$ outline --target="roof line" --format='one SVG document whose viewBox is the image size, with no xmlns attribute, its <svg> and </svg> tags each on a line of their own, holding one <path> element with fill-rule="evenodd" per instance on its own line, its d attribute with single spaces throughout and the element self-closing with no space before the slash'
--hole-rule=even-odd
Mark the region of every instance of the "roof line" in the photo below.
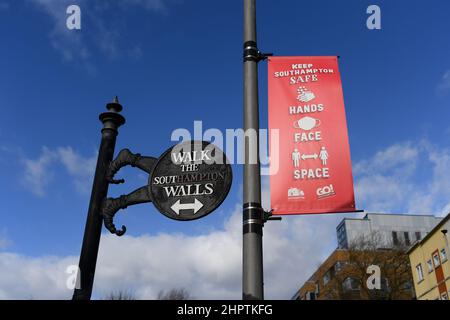
<svg viewBox="0 0 450 320">
<path fill-rule="evenodd" d="M 342 219 L 338 226 L 344 221 L 347 220 L 361 221 L 368 220 L 367 217 L 369 215 L 373 215 L 392 216 L 401 216 L 420 217 L 432 217 L 438 219 L 442 219 L 442 217 L 438 217 L 434 215 L 430 214 L 402 214 L 382 213 L 366 213 L 364 217 L 362 218 L 350 218 L 346 217 Z"/>
<path fill-rule="evenodd" d="M 427 240 L 439 229 L 450 219 L 450 213 L 446 215 L 448 216 L 443 217 L 441 221 L 423 237 L 420 241 L 416 241 L 407 251 L 408 254 L 414 250 L 418 245 L 420 245 Z"/>
<path fill-rule="evenodd" d="M 440 218 L 435 215 L 431 214 L 418 214 L 400 213 L 366 213 L 366 217 L 368 215 L 387 215 L 404 216 L 416 216 L 425 217 L 423 216 L 430 217 Z"/>
</svg>

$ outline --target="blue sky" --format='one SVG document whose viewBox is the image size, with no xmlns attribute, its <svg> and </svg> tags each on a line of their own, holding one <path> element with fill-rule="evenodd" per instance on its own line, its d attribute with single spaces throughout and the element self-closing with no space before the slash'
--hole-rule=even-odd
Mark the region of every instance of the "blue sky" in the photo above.
<svg viewBox="0 0 450 320">
<path fill-rule="evenodd" d="M 177 127 L 192 130 L 195 120 L 203 120 L 203 128 L 233 129 L 242 127 L 242 1 L 134 0 L 97 1 L 33 0 L 11 1 L 0 0 L 0 200 L 0 261 L 4 270 L 16 270 L 4 261 L 19 261 L 21 265 L 50 269 L 64 261 L 77 261 L 82 238 L 101 127 L 98 116 L 115 94 L 119 96 L 127 122 L 120 130 L 116 150 L 127 147 L 133 151 L 156 157 L 172 145 L 171 134 Z M 450 168 L 449 120 L 450 79 L 449 2 L 434 0 L 427 4 L 417 1 L 327 1 L 266 1 L 258 0 L 258 42 L 261 50 L 279 55 L 339 55 L 354 172 L 357 207 L 367 211 L 442 214 L 448 212 L 450 185 L 444 178 Z M 233 186 L 229 196 L 218 210 L 204 219 L 188 223 L 172 221 L 159 214 L 152 204 L 139 205 L 118 213 L 117 224 L 127 224 L 129 237 L 122 241 L 104 234 L 105 249 L 117 245 L 127 251 L 126 244 L 138 246 L 155 245 L 166 249 L 178 236 L 196 254 L 198 240 L 239 239 L 241 231 L 238 218 L 242 189 L 242 170 L 235 164 Z M 292 271 L 298 261 L 302 266 L 298 285 L 336 244 L 334 228 L 343 215 L 320 217 L 290 217 L 266 227 L 266 251 L 277 250 L 292 256 L 296 241 L 311 241 L 304 236 L 309 232 L 323 234 L 324 239 L 308 259 L 293 258 Z M 212 288 L 219 288 L 215 297 L 240 297 L 240 246 L 233 242 L 234 252 L 225 244 L 223 256 L 235 257 L 221 266 L 229 277 L 219 281 L 214 267 L 207 271 Z M 122 286 L 134 289 L 140 297 L 152 298 L 159 289 L 182 284 L 199 297 L 207 298 L 208 285 L 200 286 L 192 280 L 180 280 L 174 284 L 168 275 L 166 280 L 125 281 Z M 33 296 L 33 290 L 50 287 L 64 275 L 50 275 L 36 287 L 30 287 L 29 274 L 22 270 L 22 289 L 8 291 L 9 279 L 0 279 L 0 298 Z M 118 196 L 146 184 L 147 176 L 135 169 L 124 169 L 126 185 L 110 187 L 110 196 Z M 260 121 L 262 129 L 267 127 L 267 66 L 263 61 L 260 65 Z M 292 292 L 282 288 L 283 278 L 268 270 L 266 285 L 270 298 L 288 298 Z M 65 28 L 66 9 L 69 4 L 79 4 L 82 14 L 82 30 L 70 31 Z M 381 30 L 368 30 L 366 9 L 372 3 L 381 7 Z M 49 290 L 49 297 L 68 297 L 71 293 L 60 288 Z M 201 282 L 203 274 L 195 271 L 195 262 L 187 255 L 185 262 Z M 156 271 L 178 261 L 174 256 L 153 267 Z M 97 297 L 112 289 L 99 279 Z M 272 239 L 278 234 L 286 237 L 278 247 Z M 100 279 L 116 279 L 120 273 L 108 276 L 100 271 Z M 280 261 L 269 257 L 266 270 Z M 129 270 L 141 270 L 144 266 L 132 265 Z M 269 193 L 265 180 L 264 195 Z"/>
</svg>

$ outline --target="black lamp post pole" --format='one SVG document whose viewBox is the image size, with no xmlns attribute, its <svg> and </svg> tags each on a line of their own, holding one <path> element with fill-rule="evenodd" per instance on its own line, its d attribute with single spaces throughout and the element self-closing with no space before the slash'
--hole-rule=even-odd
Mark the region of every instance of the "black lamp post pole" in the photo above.
<svg viewBox="0 0 450 320">
<path fill-rule="evenodd" d="M 90 300 L 92 292 L 100 239 L 103 220 L 101 214 L 101 207 L 103 202 L 107 195 L 109 183 L 106 178 L 107 169 L 113 158 L 117 134 L 118 136 L 118 128 L 125 123 L 125 118 L 119 113 L 123 110 L 116 96 L 113 102 L 106 104 L 108 111 L 101 114 L 99 117 L 103 124 L 102 135 L 90 201 L 85 229 L 79 263 L 78 283 L 80 284 L 80 288 L 75 288 L 72 300 Z"/>
</svg>

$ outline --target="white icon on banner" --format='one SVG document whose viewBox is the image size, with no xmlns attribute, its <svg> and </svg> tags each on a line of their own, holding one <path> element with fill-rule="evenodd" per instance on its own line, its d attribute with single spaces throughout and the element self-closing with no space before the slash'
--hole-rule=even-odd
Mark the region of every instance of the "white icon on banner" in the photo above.
<svg viewBox="0 0 450 320">
<path fill-rule="evenodd" d="M 304 199 L 305 195 L 303 191 L 297 188 L 292 188 L 288 189 L 288 198 L 291 199 Z"/>
<path fill-rule="evenodd" d="M 297 89 L 298 95 L 297 99 L 301 102 L 308 102 L 314 99 L 315 97 L 314 93 L 311 91 L 310 91 L 303 86 L 301 86 Z"/>
<path fill-rule="evenodd" d="M 321 150 L 319 154 L 319 158 L 321 159 L 322 163 L 324 166 L 327 165 L 328 156 L 329 156 L 327 151 L 323 145 L 321 148 Z"/>
<path fill-rule="evenodd" d="M 301 154 L 300 153 L 298 150 L 299 149 L 294 149 L 294 151 L 292 153 L 292 158 L 294 167 L 299 167 L 300 165 Z"/>
<path fill-rule="evenodd" d="M 335 192 L 332 184 L 326 186 L 318 188 L 316 191 L 316 196 L 317 194 L 318 199 L 320 199 L 328 197 L 335 195 Z"/>
<path fill-rule="evenodd" d="M 294 128 L 299 129 L 305 130 L 307 131 L 319 126 L 320 126 L 321 121 L 318 119 L 317 119 L 307 116 L 304 117 L 294 122 Z"/>
<path fill-rule="evenodd" d="M 303 159 L 303 161 L 308 160 L 315 160 L 319 158 L 324 166 L 327 164 L 328 154 L 327 150 L 323 146 L 319 154 L 315 153 L 310 154 L 302 153 L 301 153 L 296 147 L 292 153 L 291 157 L 293 162 L 293 166 L 297 168 L 298 167 L 300 167 L 300 163 Z"/>
<path fill-rule="evenodd" d="M 314 154 L 302 154 L 301 156 L 302 160 L 313 159 L 314 159 L 314 160 L 318 158 L 318 156 L 315 152 Z"/>
</svg>

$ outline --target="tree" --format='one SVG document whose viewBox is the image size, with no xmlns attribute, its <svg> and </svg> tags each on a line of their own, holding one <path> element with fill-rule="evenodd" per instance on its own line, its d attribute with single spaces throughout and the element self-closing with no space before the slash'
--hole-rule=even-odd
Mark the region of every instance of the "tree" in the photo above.
<svg viewBox="0 0 450 320">
<path fill-rule="evenodd" d="M 390 248 L 382 248 L 384 243 L 382 237 L 376 232 L 360 237 L 350 245 L 345 255 L 346 259 L 339 266 L 339 271 L 334 267 L 329 270 L 329 282 L 323 287 L 321 295 L 326 298 L 331 299 L 369 299 L 408 300 L 413 298 L 412 279 L 409 257 L 406 252 L 407 247 L 401 244 Z M 367 285 L 367 280 L 371 275 L 368 271 L 369 266 L 377 266 L 380 270 L 381 289 L 369 289 Z"/>
<path fill-rule="evenodd" d="M 167 292 L 163 290 L 160 291 L 158 295 L 157 300 L 188 300 L 192 299 L 188 291 L 183 288 L 177 288 L 179 289 L 174 288 L 176 289 L 172 289 Z"/>
<path fill-rule="evenodd" d="M 119 291 L 108 294 L 104 300 L 136 300 L 136 298 L 134 294 L 130 292 L 127 292 L 120 290 Z"/>
</svg>

